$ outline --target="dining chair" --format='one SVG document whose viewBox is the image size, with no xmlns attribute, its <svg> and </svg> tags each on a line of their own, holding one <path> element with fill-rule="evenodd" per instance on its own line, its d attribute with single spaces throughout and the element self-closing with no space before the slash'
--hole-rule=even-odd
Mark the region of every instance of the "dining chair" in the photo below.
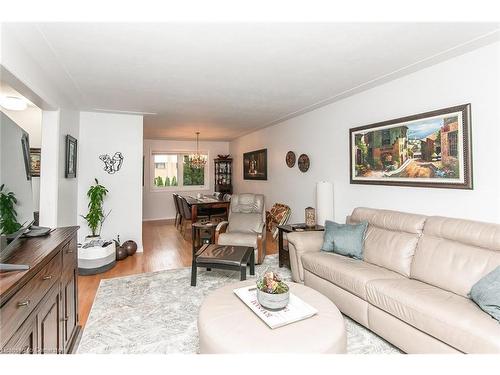
<svg viewBox="0 0 500 375">
<path fill-rule="evenodd" d="M 181 223 L 182 219 L 179 203 L 179 197 L 177 193 L 174 193 L 172 194 L 176 211 L 175 222 L 175 224 L 174 222 L 176 228 L 180 228 L 179 227 Z"/>
<path fill-rule="evenodd" d="M 182 233 L 184 238 L 185 236 L 186 231 L 187 227 L 187 223 L 192 224 L 192 218 L 191 209 L 185 198 L 179 195 L 178 194 L 181 215 L 182 219 L 181 230 L 181 235 Z M 209 220 L 209 216 L 204 214 L 199 213 L 197 217 L 198 221 Z"/>
</svg>

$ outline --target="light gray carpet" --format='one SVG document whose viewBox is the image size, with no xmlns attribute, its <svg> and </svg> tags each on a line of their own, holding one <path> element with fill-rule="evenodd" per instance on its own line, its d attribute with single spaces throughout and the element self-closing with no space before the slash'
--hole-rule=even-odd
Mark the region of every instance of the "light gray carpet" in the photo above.
<svg viewBox="0 0 500 375">
<path fill-rule="evenodd" d="M 196 287 L 190 287 L 190 268 L 176 269 L 103 280 L 101 282 L 78 348 L 77 353 L 183 353 L 190 354 L 198 352 L 197 314 L 204 297 L 213 290 L 229 283 L 239 281 L 239 272 L 216 270 L 208 272 L 202 269 L 198 270 L 198 283 Z M 348 340 L 348 353 L 360 354 L 399 353 L 399 350 L 349 318 L 345 317 Z M 277 255 L 267 256 L 264 263 L 256 267 L 257 276 L 268 270 L 277 270 L 285 279 L 290 280 L 290 271 L 285 268 L 278 269 Z"/>
</svg>

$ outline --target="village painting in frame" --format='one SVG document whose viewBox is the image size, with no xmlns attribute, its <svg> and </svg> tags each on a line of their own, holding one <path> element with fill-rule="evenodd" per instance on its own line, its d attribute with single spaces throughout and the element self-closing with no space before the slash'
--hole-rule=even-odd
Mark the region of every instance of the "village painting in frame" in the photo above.
<svg viewBox="0 0 500 375">
<path fill-rule="evenodd" d="M 350 180 L 352 184 L 369 184 L 426 187 L 467 189 L 472 189 L 472 162 L 470 104 L 466 104 L 411 116 L 350 129 Z"/>
</svg>

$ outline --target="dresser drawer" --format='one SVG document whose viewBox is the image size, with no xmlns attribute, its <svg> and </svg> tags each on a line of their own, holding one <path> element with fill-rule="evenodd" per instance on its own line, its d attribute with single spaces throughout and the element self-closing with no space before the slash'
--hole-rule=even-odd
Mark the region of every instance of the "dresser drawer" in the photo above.
<svg viewBox="0 0 500 375">
<path fill-rule="evenodd" d="M 48 263 L 0 308 L 0 314 L 2 323 L 0 339 L 0 347 L 3 347 L 12 336 L 49 290 L 56 282 L 59 282 L 62 269 L 62 259 L 61 252 L 58 252 Z"/>
<path fill-rule="evenodd" d="M 77 243 L 76 236 L 75 236 L 62 247 L 63 268 L 63 272 L 71 274 L 77 266 Z"/>
</svg>

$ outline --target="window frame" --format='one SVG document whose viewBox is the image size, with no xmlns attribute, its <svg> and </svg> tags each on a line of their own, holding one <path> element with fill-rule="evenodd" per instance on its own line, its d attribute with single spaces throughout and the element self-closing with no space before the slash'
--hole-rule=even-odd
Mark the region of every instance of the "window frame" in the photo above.
<svg viewBox="0 0 500 375">
<path fill-rule="evenodd" d="M 151 192 L 165 192 L 188 191 L 206 191 L 210 190 L 210 156 L 209 151 L 199 150 L 200 154 L 207 156 L 207 162 L 204 169 L 204 185 L 194 185 L 184 186 L 183 171 L 184 173 L 184 155 L 189 155 L 194 153 L 196 151 L 189 151 L 183 150 L 179 151 L 175 150 L 168 151 L 162 150 L 151 150 L 149 157 L 149 166 L 150 170 L 149 187 Z M 163 154 L 166 155 L 177 155 L 177 176 L 178 186 L 162 186 L 164 187 L 155 186 L 153 182 L 155 175 L 155 167 L 154 156 Z"/>
<path fill-rule="evenodd" d="M 448 132 L 447 136 L 448 146 L 448 153 L 450 157 L 453 157 L 458 158 L 459 151 L 458 146 L 459 148 L 458 134 L 458 130 L 456 130 Z"/>
</svg>

